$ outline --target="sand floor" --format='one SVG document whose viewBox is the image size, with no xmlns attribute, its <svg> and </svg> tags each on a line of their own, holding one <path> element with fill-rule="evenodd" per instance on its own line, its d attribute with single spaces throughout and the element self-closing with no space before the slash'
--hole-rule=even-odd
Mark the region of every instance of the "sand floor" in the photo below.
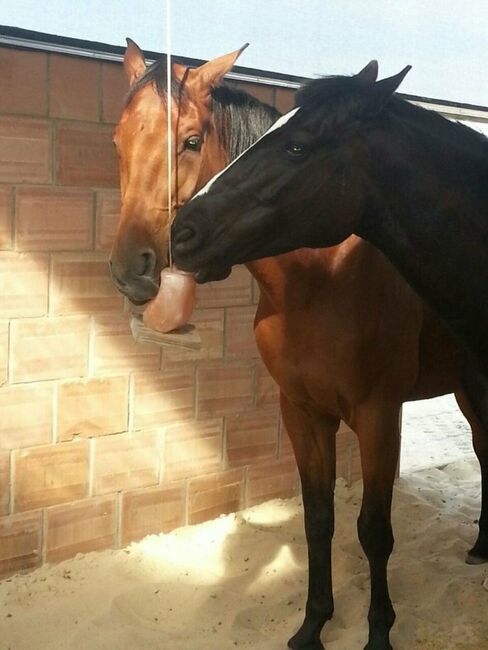
<svg viewBox="0 0 488 650">
<path fill-rule="evenodd" d="M 285 501 L 278 500 L 198 526 L 182 528 L 168 535 L 150 536 L 126 549 L 86 555 L 0 583 L 0 648 L 14 650 L 233 650 L 237 649 L 285 650 L 288 637 L 296 630 L 302 618 L 306 586 L 306 549 L 299 498 Z M 391 637 L 396 650 L 480 650 L 488 648 L 488 565 L 472 567 L 464 563 L 465 553 L 475 538 L 479 496 L 479 479 L 476 461 L 468 458 L 437 469 L 426 469 L 400 479 L 395 490 L 394 524 L 397 542 L 390 566 L 390 588 L 398 619 Z M 335 615 L 323 635 L 328 650 L 362 650 L 367 635 L 368 568 L 356 536 L 356 521 L 362 485 L 347 489 L 341 481 L 337 487 L 337 520 L 334 550 Z"/>
<path fill-rule="evenodd" d="M 474 457 L 471 438 L 471 431 L 468 423 L 462 414 L 453 395 L 446 395 L 435 399 L 405 403 L 403 407 L 401 471 L 407 474 L 417 470 L 432 466 L 440 466 L 459 459 Z"/>
</svg>

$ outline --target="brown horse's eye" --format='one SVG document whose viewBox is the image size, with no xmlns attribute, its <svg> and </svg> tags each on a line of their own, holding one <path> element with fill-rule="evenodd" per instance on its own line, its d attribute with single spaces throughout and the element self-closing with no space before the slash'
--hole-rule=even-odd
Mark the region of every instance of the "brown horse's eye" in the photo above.
<svg viewBox="0 0 488 650">
<path fill-rule="evenodd" d="M 184 147 L 185 149 L 198 152 L 201 149 L 202 141 L 200 136 L 190 136 L 185 142 Z"/>
</svg>

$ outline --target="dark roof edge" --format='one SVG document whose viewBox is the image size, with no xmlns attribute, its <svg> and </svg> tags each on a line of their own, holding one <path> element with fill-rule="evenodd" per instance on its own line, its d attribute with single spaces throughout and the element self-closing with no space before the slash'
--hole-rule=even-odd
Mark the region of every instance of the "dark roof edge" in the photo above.
<svg viewBox="0 0 488 650">
<path fill-rule="evenodd" d="M 51 34 L 9 26 L 0 25 L 0 46 L 31 50 L 40 50 L 55 51 L 55 49 L 66 48 L 64 53 L 73 55 L 117 61 L 122 60 L 126 47 Z M 297 87 L 311 78 L 268 71 L 240 66 L 234 66 L 233 71 L 236 75 L 246 77 L 259 83 L 259 79 L 277 82 L 278 85 Z M 401 97 L 409 101 L 424 102 L 433 105 L 480 111 L 488 113 L 488 107 L 479 105 L 408 94 L 398 93 Z M 174 55 L 175 61 L 193 67 L 200 65 L 206 61 L 199 59 Z M 164 53 L 144 50 L 145 57 L 150 60 L 156 60 Z M 2 42 L 2 37 L 8 38 Z"/>
</svg>

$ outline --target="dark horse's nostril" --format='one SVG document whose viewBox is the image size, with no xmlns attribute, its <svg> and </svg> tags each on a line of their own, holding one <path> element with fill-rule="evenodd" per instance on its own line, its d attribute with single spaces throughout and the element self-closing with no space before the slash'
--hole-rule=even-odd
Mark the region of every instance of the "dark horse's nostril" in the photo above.
<svg viewBox="0 0 488 650">
<path fill-rule="evenodd" d="M 148 249 L 141 253 L 134 267 L 135 273 L 139 276 L 147 276 L 152 277 L 156 266 L 156 254 L 152 249 Z"/>
</svg>

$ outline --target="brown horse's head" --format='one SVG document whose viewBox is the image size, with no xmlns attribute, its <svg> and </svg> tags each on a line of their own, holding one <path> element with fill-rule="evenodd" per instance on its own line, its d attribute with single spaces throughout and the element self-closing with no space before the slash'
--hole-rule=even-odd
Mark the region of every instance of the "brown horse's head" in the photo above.
<svg viewBox="0 0 488 650">
<path fill-rule="evenodd" d="M 166 88 L 166 61 L 162 60 L 147 68 L 142 51 L 134 42 L 129 40 L 124 59 L 124 66 L 131 85 L 122 116 L 116 128 L 114 139 L 119 159 L 121 194 L 121 215 L 110 259 L 112 278 L 118 289 L 136 303 L 145 302 L 157 294 L 160 272 L 168 263 L 168 232 L 173 212 L 188 200 L 210 178 L 226 164 L 226 154 L 217 137 L 215 125 L 211 110 L 211 92 L 233 66 L 242 49 L 208 62 L 195 69 L 189 69 L 177 63 L 172 65 L 171 106 L 172 150 L 172 211 L 168 210 L 168 106 Z"/>
</svg>

